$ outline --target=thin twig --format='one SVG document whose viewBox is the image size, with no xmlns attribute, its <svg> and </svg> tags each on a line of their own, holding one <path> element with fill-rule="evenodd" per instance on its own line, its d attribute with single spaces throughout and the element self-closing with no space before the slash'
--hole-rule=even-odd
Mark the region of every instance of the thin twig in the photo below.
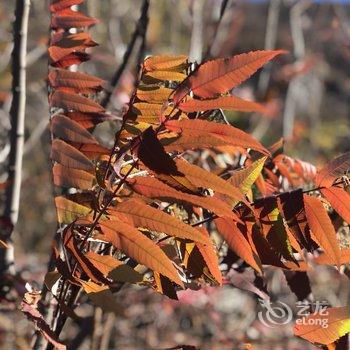
<svg viewBox="0 0 350 350">
<path fill-rule="evenodd" d="M 226 10 L 229 0 L 222 0 L 220 8 L 220 11 L 219 18 L 216 23 L 215 26 L 214 32 L 210 45 L 208 45 L 207 50 L 204 56 L 204 60 L 208 60 L 212 55 L 212 51 L 213 47 L 218 35 L 220 26 Z"/>
<path fill-rule="evenodd" d="M 106 91 L 105 95 L 101 101 L 101 106 L 108 107 L 113 92 L 117 86 L 122 75 L 128 64 L 130 58 L 138 37 L 140 36 L 144 38 L 147 28 L 148 22 L 148 18 L 149 0 L 144 0 L 141 10 L 141 14 L 136 26 L 135 30 L 124 54 L 123 60 L 117 71 L 116 71 L 111 80 L 109 88 Z"/>
</svg>

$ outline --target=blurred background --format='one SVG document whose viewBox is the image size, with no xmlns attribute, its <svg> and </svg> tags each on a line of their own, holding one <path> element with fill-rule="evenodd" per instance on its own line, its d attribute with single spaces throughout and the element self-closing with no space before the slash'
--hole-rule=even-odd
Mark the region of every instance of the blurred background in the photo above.
<svg viewBox="0 0 350 350">
<path fill-rule="evenodd" d="M 286 154 L 319 165 L 342 152 L 349 151 L 350 139 L 349 99 L 350 95 L 350 6 L 345 2 L 274 0 L 269 1 L 171 0 L 151 0 L 146 41 L 146 55 L 163 54 L 186 54 L 198 62 L 215 57 L 226 57 L 253 50 L 278 48 L 287 50 L 288 54 L 278 58 L 234 92 L 239 96 L 267 104 L 270 112 L 269 116 L 254 114 L 231 112 L 226 115 L 231 123 L 251 133 L 268 146 L 284 136 Z M 311 345 L 293 337 L 291 324 L 272 329 L 263 326 L 257 319 L 258 302 L 255 294 L 228 287 L 219 289 L 209 288 L 202 292 L 183 292 L 178 303 L 171 301 L 160 295 L 135 288 L 124 289 L 117 296 L 125 305 L 128 318 L 120 320 L 110 316 L 94 314 L 95 319 L 103 321 L 102 326 L 95 328 L 94 334 L 99 337 L 109 334 L 113 349 L 163 349 L 180 344 L 191 344 L 203 349 L 240 349 L 245 342 L 251 342 L 254 349 L 313 349 Z M 16 261 L 25 278 L 37 283 L 39 289 L 46 267 L 51 241 L 56 225 L 51 178 L 50 143 L 46 81 L 47 71 L 47 48 L 49 28 L 48 0 L 32 0 L 29 26 L 26 122 L 26 135 L 22 189 L 19 223 L 15 233 Z M 80 66 L 87 72 L 109 81 L 121 62 L 139 17 L 142 0 L 87 0 L 78 10 L 100 19 L 100 23 L 91 29 L 92 36 L 99 45 L 91 51 L 92 60 Z M 8 149 L 9 112 L 11 79 L 10 64 L 15 0 L 0 1 L 0 174 L 4 174 Z M 323 267 L 310 272 L 315 299 L 329 301 L 333 306 L 345 305 L 349 300 L 347 280 L 330 268 Z M 0 316 L 0 347 L 6 349 L 27 349 L 31 329 L 21 314 L 13 315 L 2 312 Z M 128 100 L 133 89 L 136 69 L 134 54 L 111 98 L 110 112 L 118 113 Z M 289 294 L 282 272 L 270 270 L 268 288 L 272 295 L 290 305 L 295 305 L 296 298 Z M 116 126 L 111 124 L 110 129 L 102 130 L 105 144 L 111 144 Z M 75 348 L 93 349 L 93 345 L 85 341 Z M 75 333 L 72 326 L 62 337 L 70 336 Z M 86 317 L 92 317 L 90 308 L 82 310 Z"/>
</svg>

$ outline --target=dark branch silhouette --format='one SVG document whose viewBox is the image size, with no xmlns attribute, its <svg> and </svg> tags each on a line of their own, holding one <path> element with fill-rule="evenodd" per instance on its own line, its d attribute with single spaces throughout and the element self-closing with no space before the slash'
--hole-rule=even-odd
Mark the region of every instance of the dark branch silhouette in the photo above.
<svg viewBox="0 0 350 350">
<path fill-rule="evenodd" d="M 136 26 L 135 30 L 124 54 L 122 62 L 118 69 L 114 74 L 110 82 L 109 87 L 106 91 L 105 95 L 102 100 L 100 104 L 104 107 L 108 107 L 113 92 L 117 86 L 122 75 L 127 66 L 136 43 L 137 40 L 140 36 L 142 40 L 139 53 L 137 59 L 137 68 L 141 64 L 145 49 L 145 39 L 149 18 L 148 19 L 149 0 L 144 0 L 141 10 L 141 14 Z"/>
</svg>

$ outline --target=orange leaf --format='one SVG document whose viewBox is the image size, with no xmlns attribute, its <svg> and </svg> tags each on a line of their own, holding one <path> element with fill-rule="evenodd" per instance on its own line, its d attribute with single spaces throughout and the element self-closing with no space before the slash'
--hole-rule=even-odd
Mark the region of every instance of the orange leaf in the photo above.
<svg viewBox="0 0 350 350">
<path fill-rule="evenodd" d="M 110 290 L 108 286 L 95 283 L 91 281 L 87 281 L 79 280 L 84 290 L 87 294 L 90 300 L 97 306 L 101 308 L 106 312 L 112 312 L 118 315 L 123 314 L 123 310 L 120 304 L 117 302 L 115 297 Z"/>
<path fill-rule="evenodd" d="M 55 115 L 51 120 L 51 130 L 54 135 L 66 141 L 81 143 L 87 143 L 96 144 L 97 140 L 84 128 L 78 123 L 63 115 Z"/>
<path fill-rule="evenodd" d="M 159 56 L 152 56 L 148 58 L 144 61 L 143 67 L 145 71 L 166 70 L 174 70 L 179 68 L 182 69 L 186 66 L 188 57 L 184 55 L 175 56 L 167 55 L 161 55 Z"/>
<path fill-rule="evenodd" d="M 101 229 L 103 233 L 103 238 L 107 241 L 111 243 L 130 257 L 134 259 L 139 263 L 142 264 L 151 269 L 166 276 L 183 288 L 183 284 L 174 266 L 159 246 L 158 246 L 150 239 L 144 235 L 134 227 L 120 221 L 105 220 L 100 222 Z"/>
<path fill-rule="evenodd" d="M 331 186 L 334 181 L 337 177 L 341 177 L 344 173 L 350 169 L 350 151 L 334 159 L 327 164 L 317 173 L 315 181 L 316 185 L 319 186 L 327 187 Z"/>
<path fill-rule="evenodd" d="M 59 164 L 55 164 L 53 167 L 53 178 L 55 186 L 60 186 L 69 188 L 72 187 L 82 189 L 90 189 L 93 185 L 95 177 L 94 175 L 90 173 L 83 170 L 76 169 L 70 168 L 65 167 Z"/>
<path fill-rule="evenodd" d="M 162 114 L 171 115 L 175 114 L 179 111 L 170 107 L 163 109 L 163 104 L 147 103 L 143 102 L 139 102 L 133 104 L 131 109 L 126 116 L 130 120 L 134 120 L 138 122 L 160 123 L 158 122 Z"/>
<path fill-rule="evenodd" d="M 136 91 L 136 96 L 139 100 L 143 101 L 147 101 L 149 103 L 159 103 L 163 104 L 168 99 L 170 95 L 173 91 L 172 89 L 167 88 L 155 85 L 156 86 L 150 86 L 146 85 L 144 86 L 140 86 Z"/>
<path fill-rule="evenodd" d="M 326 210 L 320 200 L 314 197 L 308 195 L 304 195 L 304 202 L 306 215 L 308 223 L 310 227 L 311 233 L 312 238 L 322 247 L 325 253 L 333 262 L 333 263 L 339 267 L 341 264 L 341 254 L 335 230 Z"/>
<path fill-rule="evenodd" d="M 261 264 L 258 257 L 254 254 L 250 245 L 247 240 L 241 232 L 236 225 L 234 221 L 222 218 L 219 218 L 214 220 L 214 221 L 219 233 L 225 240 L 232 251 L 245 261 L 257 271 L 262 275 Z"/>
<path fill-rule="evenodd" d="M 327 345 L 337 340 L 344 335 L 350 332 L 350 307 L 346 306 L 347 307 L 340 307 L 328 308 L 321 313 L 312 314 L 296 321 L 296 325 L 294 327 L 294 334 L 311 342 Z"/>
<path fill-rule="evenodd" d="M 194 146 L 193 148 L 201 148 L 201 140 L 204 148 L 206 144 L 205 138 L 212 137 L 221 145 L 230 145 L 245 148 L 251 148 L 264 154 L 269 154 L 268 150 L 264 147 L 258 141 L 248 134 L 239 129 L 229 125 L 220 124 L 203 120 L 195 120 L 183 120 L 179 121 L 175 120 L 169 120 L 165 122 L 165 125 L 168 130 L 175 132 L 180 133 L 179 141 L 181 145 L 181 138 L 184 137 L 188 140 L 189 144 L 186 144 L 187 148 L 192 148 L 190 142 L 191 138 Z M 168 145 L 169 149 L 177 149 L 173 147 L 176 143 Z M 186 147 L 182 144 L 180 148 L 182 149 Z"/>
<path fill-rule="evenodd" d="M 205 98 L 215 97 L 216 95 L 226 93 L 247 79 L 266 63 L 277 55 L 284 53 L 281 49 L 275 51 L 258 51 L 240 54 L 231 58 L 211 60 L 203 64 L 191 75 L 182 83 L 175 93 L 174 98 L 173 97 L 175 104 L 179 103 L 191 90 L 196 95 Z"/>
<path fill-rule="evenodd" d="M 94 172 L 94 166 L 86 156 L 75 148 L 61 140 L 56 139 L 52 141 L 51 155 L 51 159 L 57 162 L 66 167 L 71 168 L 83 170 L 90 172 Z"/>
<path fill-rule="evenodd" d="M 97 269 L 84 255 L 81 251 L 77 242 L 74 235 L 73 229 L 71 224 L 64 229 L 62 236 L 63 244 L 66 250 L 72 255 L 79 265 L 82 270 L 92 281 L 97 282 L 108 282 L 103 276 L 102 272 Z"/>
<path fill-rule="evenodd" d="M 101 255 L 91 251 L 90 251 L 85 254 L 85 256 L 101 273 L 105 276 L 107 276 L 111 271 L 119 266 L 123 265 L 123 262 L 109 255 Z"/>
<path fill-rule="evenodd" d="M 177 159 L 176 162 L 177 169 L 184 174 L 189 181 L 194 185 L 198 187 L 210 188 L 215 191 L 219 193 L 224 194 L 230 197 L 235 200 L 244 202 L 246 201 L 244 197 L 242 192 L 236 187 L 227 181 L 210 172 L 205 170 L 182 159 Z"/>
<path fill-rule="evenodd" d="M 223 96 L 215 99 L 208 99 L 204 100 L 194 99 L 190 99 L 184 102 L 181 102 L 178 107 L 181 110 L 187 113 L 201 111 L 212 110 L 217 109 L 230 110 L 234 110 L 246 112 L 256 112 L 265 113 L 267 112 L 266 108 L 262 105 L 258 103 L 241 99 L 241 98 L 234 96 Z"/>
<path fill-rule="evenodd" d="M 315 257 L 313 261 L 318 264 L 321 265 L 334 265 L 334 264 L 325 253 L 321 253 L 318 257 Z M 341 264 L 343 265 L 350 264 L 350 249 L 342 249 L 340 250 L 341 256 Z"/>
<path fill-rule="evenodd" d="M 114 257 L 107 255 L 100 255 L 91 251 L 87 253 L 86 252 L 85 256 L 95 267 L 101 271 L 104 276 L 106 276 L 116 282 L 133 283 L 141 282 L 143 280 L 143 276 L 132 268 L 132 267 L 128 265 L 123 263 Z"/>
<path fill-rule="evenodd" d="M 126 222 L 136 227 L 144 227 L 157 232 L 163 232 L 171 236 L 191 240 L 195 242 L 199 242 L 204 244 L 208 244 L 208 239 L 203 238 L 199 231 L 174 217 L 160 210 L 147 205 L 138 200 L 132 199 L 119 203 L 114 207 L 110 209 L 110 213 L 119 213 L 124 214 L 128 220 Z M 123 216 L 119 218 L 123 221 Z"/>
<path fill-rule="evenodd" d="M 215 279 L 218 283 L 220 285 L 222 285 L 222 275 L 219 266 L 218 256 L 214 243 L 209 239 L 209 244 L 205 245 L 204 245 L 200 243 L 196 243 L 196 245 L 206 264 L 211 274 Z M 199 230 L 203 237 L 209 238 L 209 235 L 205 228 L 201 227 L 197 229 Z"/>
<path fill-rule="evenodd" d="M 153 79 L 161 81 L 178 81 L 178 82 L 182 81 L 187 77 L 185 74 L 178 72 L 174 71 L 158 70 L 157 71 L 153 71 L 147 72 L 147 74 L 142 78 L 147 79 L 153 80 Z"/>
<path fill-rule="evenodd" d="M 344 189 L 337 187 L 329 187 L 331 188 L 327 188 L 321 189 L 321 192 L 327 200 L 331 205 L 344 220 L 345 221 L 350 224 L 350 195 Z"/>
<path fill-rule="evenodd" d="M 74 110 L 79 112 L 83 112 L 94 113 L 104 112 L 104 108 L 95 102 L 91 99 L 80 95 L 75 93 L 70 93 L 59 91 L 55 91 L 50 97 L 50 107 L 57 107 L 62 108 L 66 110 Z"/>
<path fill-rule="evenodd" d="M 180 192 L 170 187 L 158 180 L 154 178 L 150 177 L 138 177 L 130 180 L 129 179 L 129 183 L 136 192 L 150 198 L 170 199 L 170 200 L 174 199 L 181 202 L 185 202 L 189 203 L 194 206 L 202 207 L 213 212 L 219 216 L 227 217 L 234 219 L 238 219 L 236 215 L 232 211 L 230 207 L 224 202 L 216 198 L 210 197 L 202 197 L 185 193 Z"/>
</svg>

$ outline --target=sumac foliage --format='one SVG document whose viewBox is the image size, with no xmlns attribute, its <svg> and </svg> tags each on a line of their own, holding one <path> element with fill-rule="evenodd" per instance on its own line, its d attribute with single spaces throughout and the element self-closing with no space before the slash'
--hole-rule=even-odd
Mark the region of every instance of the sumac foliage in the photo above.
<svg viewBox="0 0 350 350">
<path fill-rule="evenodd" d="M 341 156 L 318 171 L 313 165 L 283 154 L 282 142 L 265 146 L 245 132 L 226 122 L 222 110 L 265 113 L 265 107 L 259 103 L 240 99 L 232 94 L 232 89 L 246 80 L 265 64 L 284 52 L 280 50 L 251 52 L 224 59 L 213 59 L 194 68 L 186 56 L 151 56 L 143 62 L 140 78 L 112 142 L 102 144 L 92 133 L 95 126 L 115 119 L 97 102 L 104 83 L 100 79 L 71 69 L 89 58 L 88 50 L 96 44 L 87 32 L 80 30 L 95 24 L 96 20 L 69 8 L 83 1 L 55 0 L 51 5 L 52 18 L 51 23 L 52 35 L 49 53 L 51 66 L 49 72 L 52 144 L 53 178 L 58 194 L 55 200 L 59 225 L 59 249 L 55 247 L 57 295 L 66 295 L 60 300 L 62 311 L 75 308 L 80 289 L 84 291 L 94 304 L 109 312 L 124 313 L 114 294 L 125 283 L 143 285 L 176 300 L 179 289 L 199 288 L 205 284 L 222 285 L 232 264 L 226 257 L 231 253 L 262 278 L 266 268 L 272 266 L 291 271 L 307 271 L 310 262 L 340 267 L 349 262 L 349 251 L 341 248 L 333 221 L 335 214 L 350 223 L 350 196 L 343 176 L 350 167 L 350 153 Z M 344 323 L 349 330 L 349 310 L 332 308 L 332 335 L 327 337 L 320 331 L 297 326 L 295 333 L 315 343 L 330 344 L 344 334 Z M 75 34 L 68 32 L 72 28 L 79 28 Z M 305 252 L 314 254 L 313 260 Z M 223 260 L 227 267 L 222 271 Z"/>
</svg>

